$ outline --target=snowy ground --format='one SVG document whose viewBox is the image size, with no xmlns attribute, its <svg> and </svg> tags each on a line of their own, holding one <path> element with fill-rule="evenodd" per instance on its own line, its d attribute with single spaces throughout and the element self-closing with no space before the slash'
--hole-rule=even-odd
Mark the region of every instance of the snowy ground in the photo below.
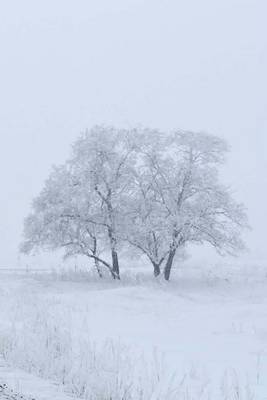
<svg viewBox="0 0 267 400">
<path fill-rule="evenodd" d="M 8 366 L 6 362 L 2 359 L 0 359 L 0 399 L 13 400 L 68 400 L 71 398 L 62 392 L 62 388 L 50 382 L 32 375 L 16 368 Z"/>
<path fill-rule="evenodd" d="M 53 382 L 64 384 L 69 394 L 95 399 L 107 399 L 107 393 L 116 393 L 116 400 L 132 398 L 121 395 L 123 389 L 114 388 L 114 382 L 108 378 L 112 372 L 121 388 L 134 375 L 131 385 L 148 385 L 146 395 L 138 398 L 145 400 L 182 399 L 227 399 L 262 400 L 267 399 L 267 269 L 256 265 L 242 266 L 225 265 L 199 269 L 192 267 L 180 270 L 169 284 L 143 276 L 133 279 L 128 276 L 120 283 L 107 281 L 83 280 L 83 275 L 62 277 L 44 274 L 40 276 L 1 274 L 0 278 L 1 319 L 0 330 L 1 352 L 10 368 L 20 368 Z M 89 381 L 89 387 L 101 394 L 99 386 L 109 385 L 100 397 L 94 397 L 84 389 Z M 9 377 L 0 367 L 0 384 Z M 89 356 L 80 362 L 86 352 Z"/>
</svg>

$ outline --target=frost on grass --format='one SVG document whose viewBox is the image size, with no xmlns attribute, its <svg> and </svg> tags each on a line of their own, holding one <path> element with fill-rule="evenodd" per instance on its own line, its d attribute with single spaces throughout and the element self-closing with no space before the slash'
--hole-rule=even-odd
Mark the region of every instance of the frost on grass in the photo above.
<svg viewBox="0 0 267 400">
<path fill-rule="evenodd" d="M 0 399 L 3 400 L 37 400 L 31 396 L 25 396 L 20 393 L 17 392 L 12 389 L 7 385 L 5 383 L 1 383 L 0 381 Z"/>
<path fill-rule="evenodd" d="M 50 379 L 64 386 L 66 391 L 78 397 L 89 399 L 119 399 L 123 400 L 134 399 L 151 399 L 156 390 L 163 396 L 163 391 L 160 387 L 162 376 L 160 363 L 155 355 L 153 368 L 149 369 L 143 357 L 134 357 L 130 350 L 119 343 L 108 341 L 102 346 L 98 347 L 90 342 L 89 334 L 85 330 L 79 338 L 73 335 L 67 320 L 57 308 L 57 304 L 49 302 L 36 305 L 31 301 L 18 305 L 13 317 L 12 326 L 1 338 L 1 354 L 8 363 L 44 378 Z M 166 388 L 164 392 L 169 393 L 170 388 Z"/>
<path fill-rule="evenodd" d="M 15 366 L 37 376 L 51 380 L 62 386 L 66 392 L 79 398 L 94 400 L 204 400 L 213 399 L 242 400 L 254 400 L 253 394 L 250 386 L 239 381 L 238 374 L 234 371 L 226 371 L 219 386 L 215 387 L 208 376 L 193 366 L 178 375 L 174 370 L 167 367 L 163 356 L 155 351 L 149 358 L 117 341 L 107 340 L 103 345 L 91 343 L 89 328 L 84 324 L 83 330 L 79 332 L 73 328 L 73 315 L 71 310 L 66 310 L 57 298 L 42 298 L 35 294 L 21 296 L 19 300 L 13 298 L 8 301 L 9 307 L 7 311 L 9 322 L 5 330 L 1 332 L 0 343 L 0 350 L 1 354 L 8 364 Z"/>
</svg>

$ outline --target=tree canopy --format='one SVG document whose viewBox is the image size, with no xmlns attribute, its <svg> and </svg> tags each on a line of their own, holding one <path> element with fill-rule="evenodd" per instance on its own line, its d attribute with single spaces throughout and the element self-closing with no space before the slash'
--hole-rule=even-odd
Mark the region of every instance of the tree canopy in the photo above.
<svg viewBox="0 0 267 400">
<path fill-rule="evenodd" d="M 171 270 L 176 256 L 191 243 L 203 244 L 208 243 L 221 254 L 233 254 L 246 248 L 240 234 L 248 225 L 244 206 L 233 199 L 229 188 L 219 182 L 218 167 L 224 162 L 228 147 L 224 140 L 210 134 L 195 132 L 175 131 L 168 133 L 146 128 L 118 129 L 111 127 L 97 126 L 82 134 L 73 145 L 71 156 L 63 166 L 54 167 L 40 194 L 33 202 L 31 214 L 25 219 L 24 240 L 21 248 L 23 252 L 28 253 L 38 248 L 53 250 L 63 247 L 66 258 L 78 254 L 92 258 L 100 277 L 104 268 L 108 270 L 114 279 L 120 279 L 120 269 L 119 252 L 124 248 L 145 254 L 153 266 L 154 275 L 159 276 L 163 270 L 165 279 L 169 281 Z"/>
</svg>

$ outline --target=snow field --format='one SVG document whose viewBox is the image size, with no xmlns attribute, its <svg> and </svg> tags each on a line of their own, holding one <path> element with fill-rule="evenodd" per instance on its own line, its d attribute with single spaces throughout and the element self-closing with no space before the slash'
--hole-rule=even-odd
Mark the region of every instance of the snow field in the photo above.
<svg viewBox="0 0 267 400">
<path fill-rule="evenodd" d="M 101 283 L 93 279 L 84 281 L 84 274 L 41 275 L 32 277 L 1 275 L 0 294 L 1 301 L 0 350 L 2 355 L 8 364 L 40 377 L 56 382 L 70 395 L 92 400 L 189 400 L 227 399 L 262 400 L 267 397 L 267 355 L 266 351 L 267 333 L 267 288 L 266 269 L 255 266 L 227 266 L 197 269 L 193 267 L 179 271 L 172 282 L 153 281 L 140 274 L 131 279 L 129 273 L 121 283 L 105 280 Z"/>
</svg>

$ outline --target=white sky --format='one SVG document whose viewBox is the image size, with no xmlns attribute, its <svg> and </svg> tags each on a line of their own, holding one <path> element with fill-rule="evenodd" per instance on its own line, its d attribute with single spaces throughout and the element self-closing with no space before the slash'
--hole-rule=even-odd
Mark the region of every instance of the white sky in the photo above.
<svg viewBox="0 0 267 400">
<path fill-rule="evenodd" d="M 40 190 L 52 164 L 64 161 L 68 154 L 70 144 L 80 131 L 96 123 L 108 123 L 127 126 L 141 124 L 161 128 L 178 128 L 204 130 L 227 138 L 233 148 L 226 171 L 227 180 L 235 189 L 237 198 L 245 201 L 253 231 L 247 236 L 252 257 L 267 258 L 266 232 L 267 212 L 267 28 L 266 20 L 267 10 L 266 0 L 107 0 L 65 1 L 10 0 L 0 4 L 0 173 L 1 187 L 0 210 L 0 265 L 14 265 L 17 261 L 17 249 L 21 238 L 22 222 L 29 209 L 31 200 Z"/>
</svg>

